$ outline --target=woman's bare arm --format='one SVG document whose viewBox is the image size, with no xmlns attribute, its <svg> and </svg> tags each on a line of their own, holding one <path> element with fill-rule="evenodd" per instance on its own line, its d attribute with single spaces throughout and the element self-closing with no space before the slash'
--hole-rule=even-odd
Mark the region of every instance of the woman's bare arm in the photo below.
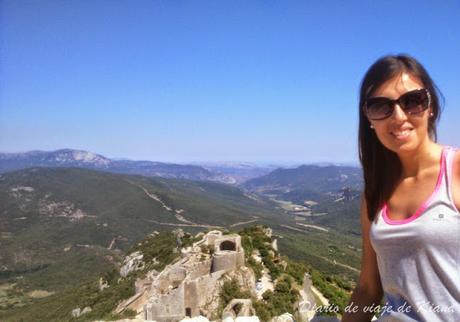
<svg viewBox="0 0 460 322">
<path fill-rule="evenodd" d="M 358 284 L 354 290 L 349 305 L 350 308 L 357 307 L 357 312 L 345 312 L 342 318 L 341 322 L 370 322 L 374 314 L 371 312 L 363 312 L 363 307 L 372 305 L 376 306 L 380 304 L 383 294 L 377 263 L 376 255 L 370 242 L 369 237 L 369 231 L 371 224 L 368 218 L 366 202 L 364 196 L 362 196 L 360 215 L 362 232 L 362 257 L 360 278 Z"/>
</svg>

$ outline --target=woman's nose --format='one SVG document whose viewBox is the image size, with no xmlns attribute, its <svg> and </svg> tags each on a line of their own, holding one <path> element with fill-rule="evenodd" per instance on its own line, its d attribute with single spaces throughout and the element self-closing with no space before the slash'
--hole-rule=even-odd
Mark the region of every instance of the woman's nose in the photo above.
<svg viewBox="0 0 460 322">
<path fill-rule="evenodd" d="M 394 119 L 399 120 L 406 120 L 407 118 L 407 116 L 403 109 L 396 103 L 394 106 L 394 110 L 392 116 Z"/>
</svg>

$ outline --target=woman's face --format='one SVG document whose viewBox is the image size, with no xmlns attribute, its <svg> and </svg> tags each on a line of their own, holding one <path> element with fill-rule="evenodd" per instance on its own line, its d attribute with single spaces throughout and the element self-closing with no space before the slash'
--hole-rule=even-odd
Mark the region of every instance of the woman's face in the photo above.
<svg viewBox="0 0 460 322">
<path fill-rule="evenodd" d="M 405 113 L 399 105 L 395 104 L 393 112 L 388 118 L 381 120 L 369 120 L 375 131 L 378 138 L 383 145 L 390 150 L 396 153 L 402 153 L 417 150 L 423 144 L 429 142 L 428 122 L 431 111 L 431 106 L 420 114 L 416 114 L 410 115 Z M 381 85 L 371 96 L 374 97 L 386 97 L 392 99 L 397 99 L 405 93 L 413 90 L 425 88 L 422 83 L 418 78 L 404 72 L 403 73 L 389 80 Z"/>
</svg>

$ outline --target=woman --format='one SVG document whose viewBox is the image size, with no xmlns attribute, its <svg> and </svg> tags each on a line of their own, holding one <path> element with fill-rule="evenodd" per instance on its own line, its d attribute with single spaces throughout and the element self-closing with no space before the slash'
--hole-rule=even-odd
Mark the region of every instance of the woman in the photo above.
<svg viewBox="0 0 460 322">
<path fill-rule="evenodd" d="M 367 72 L 361 84 L 359 137 L 360 159 L 363 168 L 365 187 L 361 205 L 362 245 L 362 263 L 359 281 L 353 293 L 342 322 L 370 321 L 375 312 L 371 309 L 379 304 L 382 311 L 379 321 L 460 321 L 460 276 L 459 269 L 460 241 L 460 153 L 456 153 L 456 149 L 436 143 L 436 123 L 440 115 L 440 106 L 436 87 L 423 66 L 412 57 L 402 55 L 383 57 L 373 64 Z"/>
</svg>

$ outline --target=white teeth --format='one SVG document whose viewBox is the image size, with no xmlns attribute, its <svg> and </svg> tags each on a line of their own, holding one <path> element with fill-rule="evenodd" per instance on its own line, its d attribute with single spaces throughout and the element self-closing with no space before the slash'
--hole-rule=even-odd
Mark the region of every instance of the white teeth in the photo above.
<svg viewBox="0 0 460 322">
<path fill-rule="evenodd" d="M 410 130 L 405 130 L 401 131 L 396 131 L 391 133 L 398 138 L 404 138 L 408 136 L 410 132 Z"/>
</svg>

